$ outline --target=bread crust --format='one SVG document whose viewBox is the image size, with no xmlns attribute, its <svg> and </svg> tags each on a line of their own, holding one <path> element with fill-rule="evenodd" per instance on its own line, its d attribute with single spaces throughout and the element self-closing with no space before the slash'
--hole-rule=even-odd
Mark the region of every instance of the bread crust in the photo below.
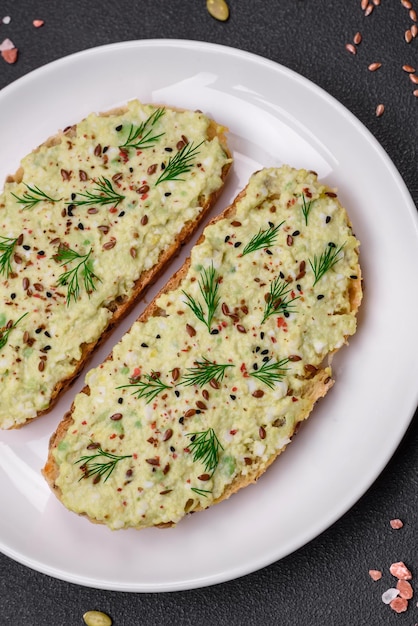
<svg viewBox="0 0 418 626">
<path fill-rule="evenodd" d="M 308 408 L 299 414 L 299 418 L 289 438 L 291 439 L 301 424 L 308 416 L 319 399 L 325 396 L 334 383 L 328 363 L 324 362 L 314 374 L 310 373 L 306 375 L 307 384 L 305 390 L 305 398 L 309 400 Z M 51 437 L 49 444 L 48 457 L 42 472 L 49 485 L 59 500 L 62 493 L 56 483 L 60 471 L 54 457 L 54 451 L 73 424 L 73 405 L 64 417 Z M 227 486 L 222 495 L 211 502 L 210 506 L 225 500 L 240 489 L 258 480 L 258 479 L 286 448 L 287 444 L 278 450 L 276 454 L 270 456 L 267 462 L 254 469 L 250 469 L 246 475 L 239 475 Z M 152 317 L 164 315 L 164 311 L 158 307 L 157 300 L 163 294 L 167 294 L 176 289 L 180 286 L 190 267 L 191 258 L 188 257 L 180 269 L 172 276 L 139 317 L 137 321 L 145 322 Z M 360 266 L 357 262 L 356 275 L 351 282 L 349 293 L 349 300 L 350 314 L 356 316 L 362 300 L 362 279 Z M 247 192 L 248 185 L 237 196 L 231 205 L 226 208 L 222 213 L 212 219 L 208 225 L 212 225 L 221 220 L 233 218 L 239 201 L 244 198 Z M 83 513 L 92 523 L 102 523 L 87 514 Z M 89 395 L 90 390 L 87 384 L 80 392 Z M 156 524 L 161 528 L 176 525 L 173 523 Z M 196 244 L 197 246 L 205 240 L 204 232 L 199 238 Z M 208 508 L 201 505 L 194 508 L 193 512 Z M 112 360 L 112 353 L 110 353 L 106 360 Z M 355 252 L 358 259 L 358 248 Z M 347 217 L 347 224 L 351 225 Z M 349 338 L 345 337 L 345 344 Z"/>
<path fill-rule="evenodd" d="M 81 344 L 81 357 L 74 365 L 73 371 L 65 378 L 57 382 L 50 396 L 50 403 L 45 409 L 38 411 L 35 417 L 28 418 L 25 422 L 14 424 L 11 428 L 17 429 L 51 411 L 61 396 L 76 380 L 89 361 L 92 355 L 101 343 L 107 339 L 114 329 L 129 313 L 138 301 L 159 277 L 193 235 L 216 202 L 223 189 L 223 185 L 206 197 L 200 196 L 199 201 L 201 209 L 196 219 L 186 221 L 180 232 L 176 235 L 171 244 L 161 252 L 157 261 L 150 269 L 144 270 L 135 282 L 130 297 L 118 298 L 110 303 L 107 307 L 112 313 L 106 328 L 97 341 Z M 207 132 L 207 139 L 211 140 L 217 137 L 229 161 L 224 164 L 221 177 L 224 184 L 232 164 L 232 155 L 227 142 L 227 128 L 219 124 L 214 119 L 209 119 L 210 123 Z M 76 125 L 68 127 L 49 138 L 33 151 L 35 152 L 44 146 L 48 147 L 56 145 L 68 138 L 74 136 Z M 122 114 L 127 111 L 127 107 L 118 107 L 99 114 L 101 116 L 108 117 Z M 19 182 L 23 181 L 24 171 L 20 166 L 15 174 L 7 177 L 6 182 Z M 165 109 L 180 112 L 187 110 L 177 107 L 162 105 Z M 152 105 L 158 107 L 158 103 Z"/>
</svg>

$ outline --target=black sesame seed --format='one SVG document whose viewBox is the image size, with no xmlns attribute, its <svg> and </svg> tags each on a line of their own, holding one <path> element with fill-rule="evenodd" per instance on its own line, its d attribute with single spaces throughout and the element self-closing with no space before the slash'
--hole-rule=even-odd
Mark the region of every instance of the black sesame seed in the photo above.
<svg viewBox="0 0 418 626">
<path fill-rule="evenodd" d="M 52 293 L 50 292 L 46 292 L 46 296 L 49 298 L 53 297 L 52 296 Z"/>
<path fill-rule="evenodd" d="M 256 353 L 260 351 L 261 347 L 260 349 L 260 346 L 257 346 L 255 350 Z"/>
<path fill-rule="evenodd" d="M 106 153 L 108 150 L 108 146 L 104 146 L 102 150 L 102 153 Z"/>
<path fill-rule="evenodd" d="M 125 215 L 125 211 L 121 211 L 118 215 L 118 217 L 123 217 Z"/>
<path fill-rule="evenodd" d="M 323 294 L 319 294 L 317 297 L 318 300 L 320 300 L 324 298 L 324 295 Z"/>
<path fill-rule="evenodd" d="M 178 397 L 180 396 L 180 391 L 179 390 L 175 390 L 175 394 L 177 398 Z"/>
<path fill-rule="evenodd" d="M 242 242 L 235 242 L 234 245 L 235 249 L 236 248 L 240 247 Z"/>
<path fill-rule="evenodd" d="M 47 346 L 44 346 L 42 350 L 45 351 L 49 351 L 51 348 L 51 346 L 49 345 L 45 345 Z"/>
<path fill-rule="evenodd" d="M 78 225 L 79 230 L 84 230 L 84 225 L 80 222 Z"/>
<path fill-rule="evenodd" d="M 328 215 L 326 218 L 326 220 L 325 220 L 327 224 L 331 221 L 331 216 Z"/>
<path fill-rule="evenodd" d="M 75 200 L 76 196 L 76 193 L 73 192 L 71 195 L 71 200 Z"/>
<path fill-rule="evenodd" d="M 158 334 L 157 336 L 156 334 L 156 338 L 159 339 L 162 337 Z"/>
<path fill-rule="evenodd" d="M 263 330 L 260 334 L 260 338 L 263 339 L 264 339 L 265 334 Z"/>
<path fill-rule="evenodd" d="M 184 418 L 183 415 L 180 419 L 179 417 L 179 420 L 178 420 L 180 424 L 183 424 L 184 422 Z"/>
<path fill-rule="evenodd" d="M 272 222 L 268 222 L 271 229 L 272 228 L 274 227 L 274 223 Z"/>
<path fill-rule="evenodd" d="M 23 248 L 26 250 L 30 250 L 30 246 L 26 244 L 22 246 L 24 247 Z"/>
<path fill-rule="evenodd" d="M 165 147 L 165 151 L 167 152 L 171 152 L 174 150 L 170 147 Z"/>
<path fill-rule="evenodd" d="M 290 314 L 288 313 L 290 312 L 285 311 L 284 313 L 284 317 L 288 318 Z"/>
<path fill-rule="evenodd" d="M 190 439 L 191 441 L 195 441 L 196 437 L 196 435 L 192 435 Z"/>
<path fill-rule="evenodd" d="M 42 327 L 40 327 L 36 329 L 35 332 L 36 334 L 40 334 L 42 331 Z"/>
<path fill-rule="evenodd" d="M 175 450 L 174 446 L 170 446 L 170 450 L 171 452 L 175 452 Z"/>
<path fill-rule="evenodd" d="M 121 131 L 123 126 L 122 125 L 121 123 L 120 125 L 119 125 L 114 129 L 118 132 L 119 132 Z"/>
<path fill-rule="evenodd" d="M 160 168 L 161 166 L 161 170 L 164 170 L 165 168 L 166 167 L 164 162 L 162 162 Z"/>
<path fill-rule="evenodd" d="M 271 255 L 273 254 L 271 250 L 267 249 L 265 249 L 266 254 Z"/>
<path fill-rule="evenodd" d="M 40 250 L 37 254 L 40 256 L 44 256 L 45 254 L 46 253 L 42 250 Z"/>
<path fill-rule="evenodd" d="M 231 236 L 227 235 L 224 240 L 226 244 L 229 240 L 231 238 L 229 237 Z"/>
<path fill-rule="evenodd" d="M 209 332 L 213 335 L 215 335 L 219 333 L 219 330 L 215 328 L 216 329 L 213 329 Z"/>
<path fill-rule="evenodd" d="M 301 233 L 300 232 L 299 230 L 295 230 L 292 234 L 293 237 L 297 236 Z"/>
<path fill-rule="evenodd" d="M 284 276 L 283 272 L 280 272 L 279 275 L 281 279 L 284 279 Z"/>
<path fill-rule="evenodd" d="M 132 172 L 134 171 L 132 167 L 129 167 L 129 168 L 130 173 L 134 173 Z"/>
<path fill-rule="evenodd" d="M 72 209 L 69 207 L 68 206 L 67 212 L 68 216 L 73 217 Z"/>
<path fill-rule="evenodd" d="M 121 397 L 118 398 L 118 403 L 121 404 L 123 403 L 123 398 Z"/>
<path fill-rule="evenodd" d="M 336 247 L 336 244 L 333 242 L 329 242 L 328 245 L 329 247 L 334 248 Z"/>
<path fill-rule="evenodd" d="M 264 357 L 263 358 L 263 362 L 268 362 L 270 359 L 270 357 L 266 356 Z"/>
<path fill-rule="evenodd" d="M 16 293 L 12 293 L 10 297 L 11 297 L 11 298 L 13 301 L 16 297 Z"/>
<path fill-rule="evenodd" d="M 263 355 L 265 355 L 269 353 L 269 350 L 268 349 L 264 349 L 261 353 Z"/>
<path fill-rule="evenodd" d="M 45 331 L 44 334 L 46 336 L 49 338 L 51 338 L 51 336 L 49 332 L 47 331 Z"/>
<path fill-rule="evenodd" d="M 196 410 L 196 414 L 200 414 L 201 412 L 201 410 L 197 409 Z"/>
<path fill-rule="evenodd" d="M 256 363 L 253 364 L 253 369 L 256 370 L 258 370 L 258 364 Z"/>
<path fill-rule="evenodd" d="M 142 344 L 141 342 L 141 347 L 147 348 L 149 347 L 148 344 L 147 345 L 144 341 Z"/>
<path fill-rule="evenodd" d="M 358 276 L 356 275 L 350 275 L 350 278 L 354 280 L 358 278 Z"/>
<path fill-rule="evenodd" d="M 166 192 L 164 193 L 165 197 L 167 197 L 171 196 L 171 192 Z"/>
<path fill-rule="evenodd" d="M 236 395 L 231 394 L 230 397 L 232 400 L 236 400 Z"/>
</svg>

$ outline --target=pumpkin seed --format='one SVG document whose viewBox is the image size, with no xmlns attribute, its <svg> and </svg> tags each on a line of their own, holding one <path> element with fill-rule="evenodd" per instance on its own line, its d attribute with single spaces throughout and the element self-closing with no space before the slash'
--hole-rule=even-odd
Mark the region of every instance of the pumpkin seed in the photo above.
<svg viewBox="0 0 418 626">
<path fill-rule="evenodd" d="M 216 19 L 220 21 L 226 21 L 229 16 L 229 8 L 225 0 L 207 0 L 206 4 L 209 14 Z"/>
<path fill-rule="evenodd" d="M 112 622 L 111 618 L 106 614 L 99 611 L 94 610 L 86 612 L 83 616 L 83 619 L 86 625 L 87 626 L 111 626 Z"/>
</svg>

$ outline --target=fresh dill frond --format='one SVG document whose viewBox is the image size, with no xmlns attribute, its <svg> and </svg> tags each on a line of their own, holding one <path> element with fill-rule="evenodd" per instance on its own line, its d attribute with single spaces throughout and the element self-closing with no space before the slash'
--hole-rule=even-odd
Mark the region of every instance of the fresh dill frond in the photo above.
<svg viewBox="0 0 418 626">
<path fill-rule="evenodd" d="M 45 201 L 54 203 L 58 201 L 57 199 L 53 199 L 40 189 L 38 186 L 34 185 L 32 186 L 24 183 L 27 189 L 23 194 L 21 198 L 12 192 L 12 194 L 18 202 L 20 204 L 24 205 L 24 209 L 30 209 L 40 202 L 44 202 Z"/>
<path fill-rule="evenodd" d="M 311 268 L 314 274 L 315 279 L 313 286 L 323 277 L 325 273 L 331 269 L 340 259 L 339 255 L 345 244 L 338 247 L 333 242 L 329 242 L 320 256 L 314 255 L 313 261 L 309 260 Z"/>
<path fill-rule="evenodd" d="M 18 238 L 11 238 L 0 236 L 0 274 L 4 274 L 7 278 L 12 272 L 11 260 Z"/>
<path fill-rule="evenodd" d="M 183 380 L 178 384 L 182 384 L 186 386 L 197 385 L 201 387 L 206 384 L 210 383 L 211 379 L 219 383 L 223 380 L 227 367 L 233 367 L 233 364 L 217 364 L 208 360 L 207 358 L 203 357 L 203 361 L 196 361 L 196 367 L 188 368 L 188 373 L 184 375 Z"/>
<path fill-rule="evenodd" d="M 145 380 L 137 379 L 131 379 L 131 382 L 127 385 L 118 386 L 117 389 L 128 388 L 133 389 L 132 394 L 137 396 L 137 398 L 145 398 L 147 404 L 153 401 L 157 395 L 166 389 L 170 389 L 171 386 L 164 384 L 159 377 L 153 372 L 150 375 L 146 374 L 143 376 Z"/>
<path fill-rule="evenodd" d="M 125 142 L 118 148 L 125 148 L 143 149 L 153 147 L 159 138 L 163 136 L 166 133 L 163 133 L 152 135 L 152 128 L 165 113 L 165 108 L 158 108 L 143 122 L 138 126 L 130 125 L 128 136 Z"/>
<path fill-rule="evenodd" d="M 66 202 L 67 205 L 81 206 L 98 204 L 103 205 L 113 204 L 116 208 L 125 197 L 114 190 L 111 181 L 105 177 L 99 177 L 95 183 L 96 187 L 94 187 L 92 192 L 87 190 L 85 194 L 80 192 L 76 196 L 80 196 L 84 199 L 76 199 Z"/>
<path fill-rule="evenodd" d="M 306 195 L 302 194 L 302 212 L 305 219 L 305 225 L 308 225 L 308 220 L 309 214 L 313 204 L 314 200 L 309 200 L 309 202 L 306 202 L 305 196 Z"/>
<path fill-rule="evenodd" d="M 193 455 L 193 462 L 201 461 L 205 468 L 206 472 L 213 474 L 219 462 L 219 453 L 223 448 L 216 435 L 214 429 L 210 428 L 206 431 L 188 433 L 186 436 L 190 438 L 190 443 L 187 447 Z"/>
<path fill-rule="evenodd" d="M 281 280 L 279 276 L 271 282 L 265 305 L 263 318 L 261 323 L 263 323 L 272 315 L 283 314 L 286 318 L 294 309 L 293 302 L 299 298 L 299 296 L 293 297 L 289 297 L 288 295 L 292 290 L 284 280 Z"/>
<path fill-rule="evenodd" d="M 155 183 L 156 186 L 162 182 L 168 180 L 185 180 L 179 177 L 189 171 L 193 166 L 195 157 L 199 153 L 199 149 L 203 142 L 203 141 L 196 146 L 193 145 L 193 142 L 187 143 L 172 157 L 171 156 L 165 168 L 160 175 Z"/>
<path fill-rule="evenodd" d="M 252 237 L 252 238 L 244 248 L 242 252 L 243 256 L 256 250 L 261 249 L 267 248 L 275 244 L 276 239 L 278 230 L 284 222 L 283 220 L 277 227 L 271 226 L 265 230 L 260 229 L 258 233 Z"/>
<path fill-rule="evenodd" d="M 82 456 L 75 464 L 82 464 L 80 468 L 83 472 L 83 474 L 79 480 L 93 476 L 97 476 L 99 479 L 104 476 L 104 481 L 105 483 L 114 470 L 118 462 L 124 459 L 132 458 L 132 455 L 123 455 L 119 456 L 103 450 L 100 445 L 95 454 Z M 104 459 L 100 461 L 97 459 Z"/>
<path fill-rule="evenodd" d="M 285 375 L 286 371 L 289 369 L 284 366 L 290 361 L 286 358 L 276 362 L 271 362 L 271 358 L 268 362 L 263 362 L 262 366 L 258 370 L 250 372 L 250 376 L 257 379 L 272 388 L 274 387 L 274 383 L 282 380 Z"/>
<path fill-rule="evenodd" d="M 90 256 L 92 249 L 87 254 L 83 255 L 74 250 L 65 246 L 61 246 L 56 255 L 52 258 L 63 266 L 78 260 L 77 265 L 73 268 L 62 273 L 58 278 L 58 285 L 63 286 L 67 286 L 67 307 L 73 297 L 76 302 L 80 293 L 80 278 L 82 278 L 85 290 L 89 294 L 96 289 L 95 280 L 101 281 L 94 273 L 92 269 Z"/>
<path fill-rule="evenodd" d="M 28 313 L 26 312 L 15 322 L 4 327 L 0 328 L 0 349 L 1 349 L 7 344 L 10 332 L 13 330 Z"/>
<path fill-rule="evenodd" d="M 192 487 L 191 490 L 192 491 L 204 497 L 209 497 L 206 495 L 212 493 L 212 491 L 210 490 L 206 490 L 198 488 Z"/>
<path fill-rule="evenodd" d="M 210 332 L 213 318 L 220 299 L 218 295 L 219 283 L 219 276 L 211 263 L 210 268 L 202 270 L 200 279 L 199 280 L 199 287 L 207 309 L 206 316 L 202 304 L 184 291 L 183 292 L 187 299 L 186 303 L 199 320 L 205 324 Z"/>
</svg>

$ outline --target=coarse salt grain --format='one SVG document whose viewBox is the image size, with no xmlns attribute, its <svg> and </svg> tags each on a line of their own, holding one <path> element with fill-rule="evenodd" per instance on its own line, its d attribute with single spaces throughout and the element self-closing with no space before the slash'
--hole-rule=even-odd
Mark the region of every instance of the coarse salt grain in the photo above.
<svg viewBox="0 0 418 626">
<path fill-rule="evenodd" d="M 18 53 L 18 49 L 16 48 L 12 48 L 14 49 L 10 49 L 1 51 L 1 55 L 4 60 L 9 64 L 14 64 L 17 60 Z"/>
<path fill-rule="evenodd" d="M 393 610 L 397 613 L 405 612 L 407 610 L 408 606 L 408 602 L 405 598 L 397 597 L 390 602 L 390 606 L 392 610 Z"/>
<path fill-rule="evenodd" d="M 399 519 L 392 519 L 390 522 L 390 526 L 394 529 L 399 529 L 403 527 L 403 522 Z"/>
<path fill-rule="evenodd" d="M 398 580 L 396 587 L 399 591 L 399 595 L 401 598 L 409 600 L 413 597 L 413 589 L 410 583 L 406 580 Z"/>
<path fill-rule="evenodd" d="M 390 604 L 393 600 L 399 596 L 399 590 L 395 588 L 388 588 L 382 595 L 382 601 L 386 604 Z"/>
<path fill-rule="evenodd" d="M 412 575 L 410 571 L 403 562 L 395 562 L 397 563 L 393 563 L 390 567 L 390 573 L 397 578 L 401 580 L 408 580 L 412 579 Z"/>
<path fill-rule="evenodd" d="M 35 28 L 39 28 L 43 26 L 44 24 L 44 20 L 36 19 L 32 21 L 32 23 Z"/>
<path fill-rule="evenodd" d="M 10 50 L 16 47 L 14 45 L 13 43 L 10 39 L 6 38 L 0 45 L 0 52 L 7 50 Z"/>
<path fill-rule="evenodd" d="M 7 25 L 8 24 L 11 22 L 11 18 L 10 16 L 6 16 L 2 18 L 2 20 L 3 24 Z"/>
<path fill-rule="evenodd" d="M 369 570 L 369 576 L 375 581 L 380 580 L 382 577 L 382 572 L 379 570 Z"/>
</svg>

